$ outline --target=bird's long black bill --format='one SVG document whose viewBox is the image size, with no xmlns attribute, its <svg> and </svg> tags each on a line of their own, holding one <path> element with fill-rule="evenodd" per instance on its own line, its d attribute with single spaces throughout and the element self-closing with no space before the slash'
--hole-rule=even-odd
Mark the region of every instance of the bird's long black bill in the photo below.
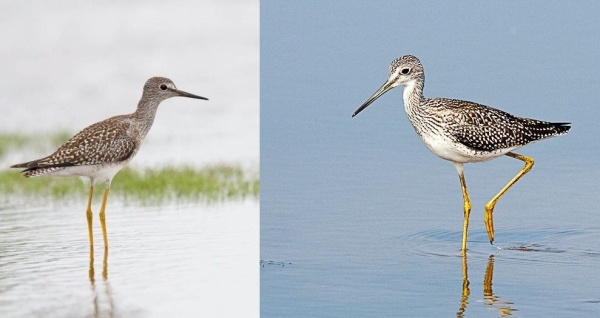
<svg viewBox="0 0 600 318">
<path fill-rule="evenodd" d="M 352 117 L 354 117 L 366 108 L 381 96 L 393 88 L 392 83 L 393 82 L 386 81 L 370 98 L 353 113 Z"/>
<path fill-rule="evenodd" d="M 203 97 L 189 93 L 188 93 L 184 91 L 174 89 L 173 92 L 177 93 L 178 96 L 186 97 L 191 98 L 206 100 L 208 100 L 208 98 Z"/>
</svg>

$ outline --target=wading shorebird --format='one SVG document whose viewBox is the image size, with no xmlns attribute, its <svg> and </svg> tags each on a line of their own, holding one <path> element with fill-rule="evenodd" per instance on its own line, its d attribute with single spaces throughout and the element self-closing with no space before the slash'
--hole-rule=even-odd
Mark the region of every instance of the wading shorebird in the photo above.
<svg viewBox="0 0 600 318">
<path fill-rule="evenodd" d="M 105 213 L 105 209 L 112 179 L 123 167 L 131 161 L 138 151 L 144 139 L 152 126 L 159 104 L 169 98 L 179 96 L 207 100 L 207 98 L 188 93 L 177 89 L 170 79 L 162 77 L 152 77 L 145 83 L 142 96 L 134 113 L 112 117 L 89 126 L 78 133 L 61 146 L 52 155 L 36 160 L 11 166 L 11 168 L 23 168 L 24 177 L 53 176 L 77 176 L 89 179 L 90 183 L 87 208 L 86 212 L 90 247 L 93 248 L 92 216 L 91 206 L 94 186 L 97 182 L 103 182 L 106 186 L 99 213 L 105 249 L 108 247 Z"/>
<path fill-rule="evenodd" d="M 467 235 L 471 205 L 465 180 L 463 167 L 464 163 L 484 162 L 505 155 L 523 161 L 526 165 L 485 205 L 484 220 L 490 243 L 494 242 L 493 210 L 496 203 L 507 190 L 532 168 L 534 162 L 532 158 L 511 152 L 533 142 L 565 134 L 570 130 L 570 123 L 558 122 L 549 122 L 515 116 L 491 107 L 467 101 L 442 98 L 424 98 L 423 91 L 425 78 L 422 64 L 416 56 L 406 55 L 393 61 L 390 66 L 390 74 L 387 80 L 370 98 L 353 113 L 352 118 L 384 94 L 399 85 L 404 86 L 403 99 L 407 115 L 416 132 L 431 152 L 441 158 L 452 162 L 458 173 L 464 201 L 464 219 L 461 252 L 465 253 L 467 249 Z"/>
</svg>

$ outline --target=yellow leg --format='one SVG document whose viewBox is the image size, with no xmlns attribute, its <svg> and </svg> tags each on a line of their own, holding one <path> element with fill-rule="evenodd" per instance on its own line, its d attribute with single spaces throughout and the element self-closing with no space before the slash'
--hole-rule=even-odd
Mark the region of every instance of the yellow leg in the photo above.
<svg viewBox="0 0 600 318">
<path fill-rule="evenodd" d="M 105 209 L 109 192 L 108 186 L 105 190 L 104 195 L 102 201 L 101 208 L 99 216 L 100 216 L 101 225 L 103 237 L 105 250 L 108 248 L 107 232 L 106 228 L 105 213 Z"/>
<path fill-rule="evenodd" d="M 88 202 L 87 206 L 86 213 L 88 227 L 89 241 L 90 247 L 93 251 L 93 238 L 92 223 L 92 219 L 93 215 L 91 207 L 93 194 L 93 185 L 90 185 L 89 192 Z"/>
<path fill-rule="evenodd" d="M 502 195 L 525 174 L 530 171 L 534 163 L 533 159 L 529 157 L 510 152 L 505 155 L 525 162 L 524 166 L 515 177 L 494 196 L 485 206 L 484 221 L 489 238 L 491 243 L 493 243 L 494 239 L 493 214 L 493 210 L 495 205 Z"/>
<path fill-rule="evenodd" d="M 461 185 L 463 195 L 464 203 L 464 221 L 463 228 L 462 245 L 461 252 L 465 255 L 467 248 L 467 244 L 468 230 L 469 220 L 471 208 L 471 203 L 469 198 L 466 184 L 464 174 L 461 169 L 459 173 L 459 177 Z"/>
</svg>

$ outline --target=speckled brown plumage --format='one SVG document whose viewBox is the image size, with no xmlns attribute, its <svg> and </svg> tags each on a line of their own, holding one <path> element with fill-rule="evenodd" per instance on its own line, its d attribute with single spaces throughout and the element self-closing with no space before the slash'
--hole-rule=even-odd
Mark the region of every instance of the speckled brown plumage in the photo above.
<svg viewBox="0 0 600 318">
<path fill-rule="evenodd" d="M 131 128 L 132 124 L 127 115 L 120 115 L 94 124 L 86 128 L 74 136 L 61 146 L 52 154 L 46 157 L 33 161 L 12 166 L 14 168 L 26 168 L 24 171 L 24 176 L 29 177 L 39 176 L 60 170 L 70 166 L 87 165 L 94 165 L 106 163 L 114 163 L 124 161 L 133 156 L 137 151 L 140 140 L 139 135 Z"/>
</svg>

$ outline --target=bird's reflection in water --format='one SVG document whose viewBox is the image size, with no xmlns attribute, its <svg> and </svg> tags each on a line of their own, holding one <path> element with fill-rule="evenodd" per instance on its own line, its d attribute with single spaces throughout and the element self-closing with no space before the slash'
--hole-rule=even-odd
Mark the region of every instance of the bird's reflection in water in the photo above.
<svg viewBox="0 0 600 318">
<path fill-rule="evenodd" d="M 457 316 L 459 318 L 464 317 L 464 313 L 468 304 L 468 300 L 470 293 L 468 275 L 467 253 L 463 253 L 462 258 L 462 292 L 459 310 L 458 309 Z"/>
<path fill-rule="evenodd" d="M 494 256 L 493 254 L 489 256 L 484 278 L 483 281 L 483 288 L 484 304 L 494 309 L 498 310 L 500 317 L 504 317 L 511 316 L 516 309 L 512 307 L 513 303 L 501 300 L 500 297 L 493 293 L 492 287 L 494 264 Z M 469 302 L 468 300 L 470 295 L 468 272 L 467 255 L 463 253 L 462 260 L 462 275 L 463 279 L 462 284 L 462 291 L 459 309 L 457 312 L 457 318 L 463 318 Z"/>
<path fill-rule="evenodd" d="M 105 300 L 101 304 L 98 299 L 102 297 L 102 293 L 97 290 L 95 278 L 94 259 L 94 252 L 93 247 L 90 247 L 89 273 L 89 277 L 93 298 L 93 317 L 113 317 L 113 304 L 112 293 L 109 281 L 108 280 L 108 247 L 104 248 L 102 272 L 102 286 L 97 287 L 105 290 L 104 291 Z"/>
<path fill-rule="evenodd" d="M 513 302 L 502 301 L 499 296 L 494 294 L 492 288 L 492 284 L 494 264 L 494 256 L 493 254 L 489 256 L 486 271 L 484 278 L 484 284 L 483 288 L 484 298 L 484 304 L 498 310 L 501 317 L 511 316 L 513 311 L 517 311 L 517 309 L 512 308 Z"/>
</svg>

